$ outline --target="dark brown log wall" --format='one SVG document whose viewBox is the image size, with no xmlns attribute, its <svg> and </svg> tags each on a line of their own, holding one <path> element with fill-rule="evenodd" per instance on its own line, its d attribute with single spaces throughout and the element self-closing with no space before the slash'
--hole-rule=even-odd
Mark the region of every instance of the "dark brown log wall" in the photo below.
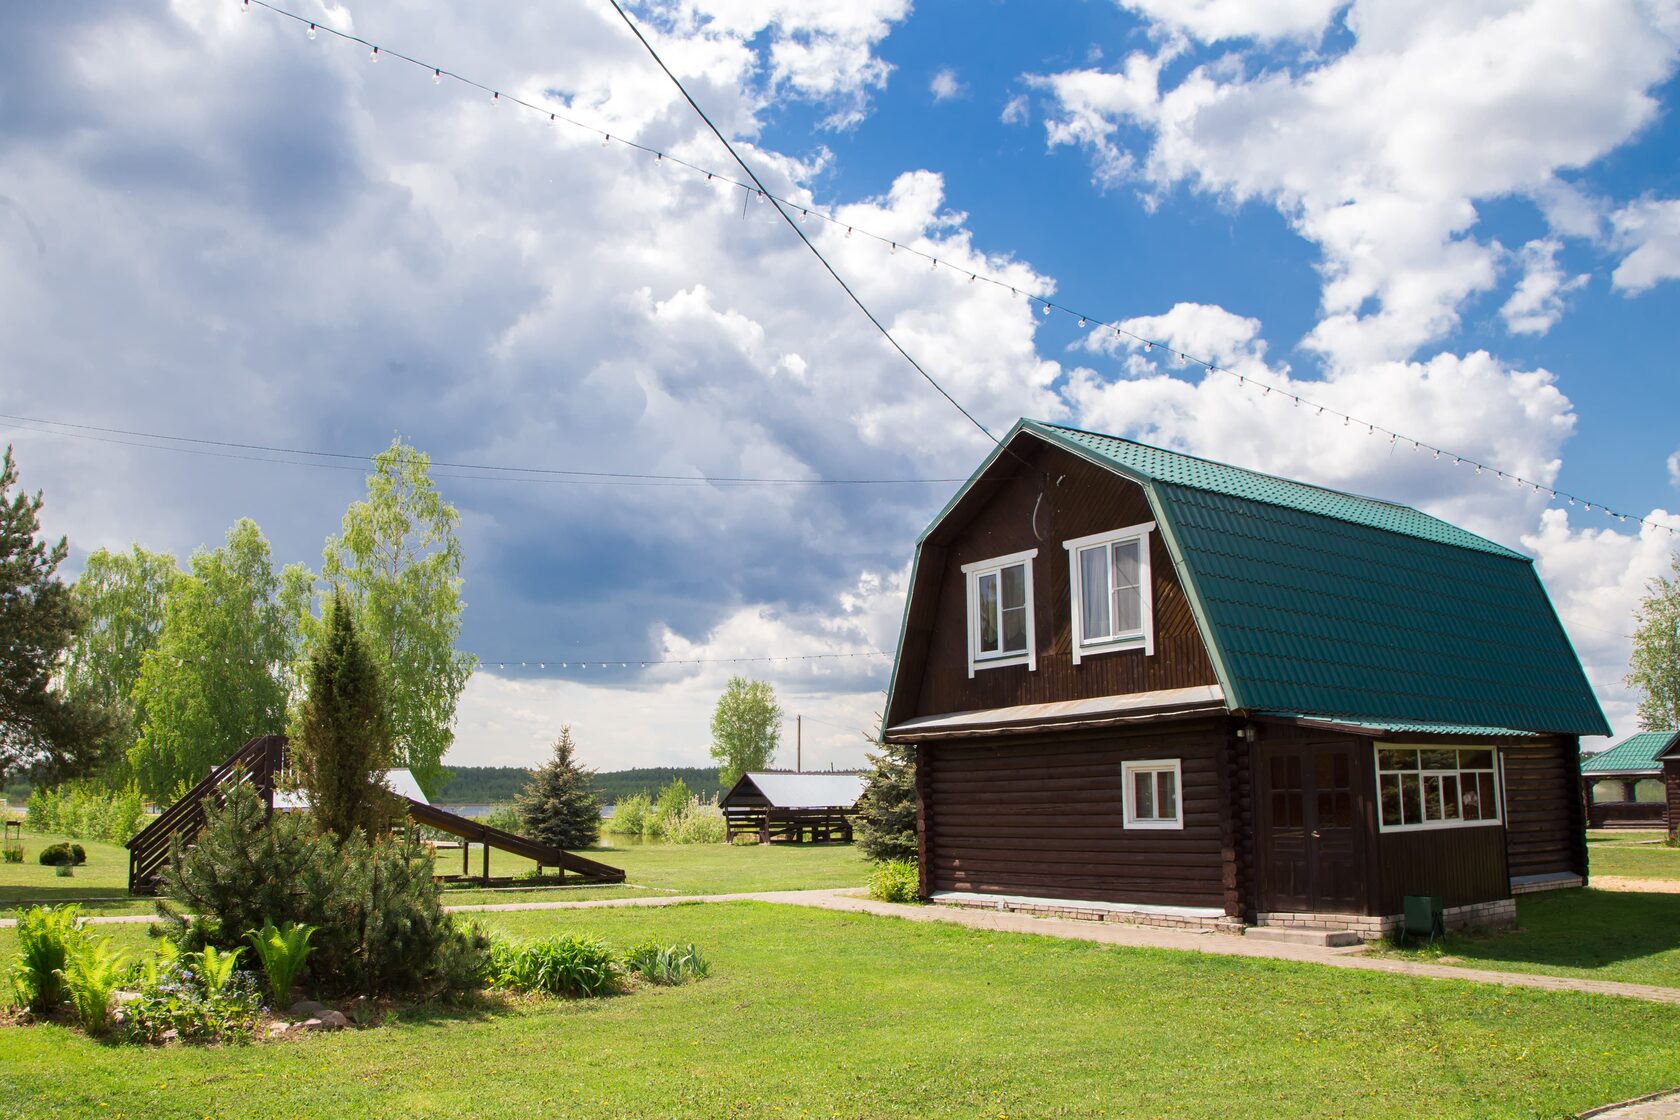
<svg viewBox="0 0 1680 1120">
<path fill-rule="evenodd" d="M 1675 835 L 1677 828 L 1680 828 L 1680 760 L 1668 760 L 1663 762 L 1663 773 L 1666 789 L 1667 811 L 1667 826 L 1671 837 Z"/>
<path fill-rule="evenodd" d="M 1155 517 L 1141 488 L 1060 449 L 1026 439 L 1016 443 L 1032 466 L 1020 466 L 1013 477 L 980 482 L 924 545 L 911 600 L 889 725 L 922 715 L 1135 693 L 1218 683 L 1160 532 L 1150 534 L 1156 652 L 1122 651 L 1088 657 L 1077 667 L 1072 664 L 1070 576 L 1065 540 L 1151 521 Z M 1022 666 L 983 669 L 968 677 L 965 564 L 1035 548 L 1039 549 L 1033 564 L 1036 672 Z"/>
<path fill-rule="evenodd" d="M 1496 825 L 1378 833 L 1379 871 L 1372 900 L 1372 914 L 1401 914 L 1405 895 L 1430 895 L 1442 897 L 1444 906 L 1451 907 L 1510 898 L 1505 829 Z"/>
<path fill-rule="evenodd" d="M 1510 877 L 1569 872 L 1586 876 L 1586 858 L 1584 808 L 1580 794 L 1578 745 L 1574 738 L 1562 738 L 1537 744 L 1501 748 L 1506 817 L 1505 826 Z"/>
<path fill-rule="evenodd" d="M 923 745 L 918 749 L 918 779 L 923 801 L 924 866 L 930 890 L 1024 895 L 1046 898 L 1225 908 L 1234 886 L 1226 883 L 1228 833 L 1222 826 L 1219 758 L 1228 741 L 1223 719 L 1132 730 Z M 1125 829 L 1121 766 L 1125 760 L 1181 758 L 1183 830 Z"/>
</svg>

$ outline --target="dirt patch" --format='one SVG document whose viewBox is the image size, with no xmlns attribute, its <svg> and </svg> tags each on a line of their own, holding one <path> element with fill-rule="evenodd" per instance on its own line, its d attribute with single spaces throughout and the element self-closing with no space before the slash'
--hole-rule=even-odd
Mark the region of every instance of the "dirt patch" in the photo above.
<svg viewBox="0 0 1680 1120">
<path fill-rule="evenodd" d="M 1590 886 L 1596 889 L 1620 892 L 1665 893 L 1680 894 L 1680 880 L 1647 879 L 1616 876 L 1593 876 L 1590 880 Z"/>
</svg>

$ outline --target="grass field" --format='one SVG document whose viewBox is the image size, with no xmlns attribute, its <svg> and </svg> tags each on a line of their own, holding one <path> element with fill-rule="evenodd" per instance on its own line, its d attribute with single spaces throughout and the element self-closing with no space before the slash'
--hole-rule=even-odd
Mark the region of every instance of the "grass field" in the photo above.
<svg viewBox="0 0 1680 1120">
<path fill-rule="evenodd" d="M 1596 875 L 1646 879 L 1680 880 L 1680 848 L 1671 848 L 1662 843 L 1667 833 L 1657 831 L 1592 830 L 1588 835 L 1591 874 Z"/>
<path fill-rule="evenodd" d="M 591 858 L 626 870 L 630 886 L 517 890 L 449 890 L 445 900 L 450 905 L 685 894 L 711 894 L 856 886 L 866 881 L 865 861 L 851 845 L 758 845 L 754 846 L 637 844 L 616 848 L 592 849 L 585 853 Z M 119 846 L 82 841 L 90 860 L 71 878 L 57 878 L 54 869 L 33 862 L 41 848 L 60 838 L 30 834 L 25 842 L 29 857 L 24 864 L 0 864 L 0 912 L 31 903 L 79 902 L 89 914 L 148 913 L 151 903 L 127 898 L 127 850 Z M 510 875 L 533 868 L 531 862 L 492 852 L 491 874 Z M 459 872 L 459 856 L 445 851 L 438 859 L 439 871 Z M 472 859 L 474 873 L 481 865 L 477 848 Z"/>
<path fill-rule="evenodd" d="M 1602 891 L 1588 888 L 1520 896 L 1516 930 L 1483 934 L 1451 934 L 1434 948 L 1408 951 L 1396 954 L 1469 967 L 1680 987 L 1680 894 Z"/>
<path fill-rule="evenodd" d="M 649 910 L 496 914 L 492 922 L 508 933 L 591 932 L 621 946 L 648 936 L 699 943 L 714 963 L 714 977 L 694 987 L 645 991 L 597 1002 L 538 1002 L 499 1012 L 415 1015 L 406 1023 L 277 1045 L 163 1051 L 101 1045 L 56 1027 L 0 1028 L 0 1096 L 15 1117 L 282 1117 L 325 1114 L 412 1117 L 636 1116 L 1067 1117 L 1555 1117 L 1680 1083 L 1680 1009 L 1631 1001 L 1349 972 L 1306 965 L 1129 949 L 759 904 L 710 904 Z"/>
</svg>

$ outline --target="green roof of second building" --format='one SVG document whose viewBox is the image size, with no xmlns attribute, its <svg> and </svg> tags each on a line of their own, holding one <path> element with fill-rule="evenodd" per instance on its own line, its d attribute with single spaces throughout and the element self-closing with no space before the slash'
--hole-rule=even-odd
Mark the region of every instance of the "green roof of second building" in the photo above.
<svg viewBox="0 0 1680 1120">
<path fill-rule="evenodd" d="M 1680 731 L 1642 731 L 1608 748 L 1610 749 L 1582 758 L 1582 773 L 1587 775 L 1596 774 L 1657 773 L 1661 770 L 1660 756 L 1672 748 L 1680 737 Z"/>
</svg>

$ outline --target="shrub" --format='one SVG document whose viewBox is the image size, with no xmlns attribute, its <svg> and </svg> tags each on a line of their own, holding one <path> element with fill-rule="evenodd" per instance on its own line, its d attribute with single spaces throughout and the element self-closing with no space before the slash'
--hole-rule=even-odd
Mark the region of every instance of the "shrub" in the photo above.
<svg viewBox="0 0 1680 1120">
<path fill-rule="evenodd" d="M 310 925 L 288 922 L 283 929 L 269 921 L 260 929 L 248 930 L 246 936 L 252 942 L 262 967 L 271 1007 L 278 1009 L 288 1006 L 295 980 L 313 949 L 309 943 L 317 927 Z"/>
<path fill-rule="evenodd" d="M 493 828 L 521 835 L 523 823 L 518 813 L 510 806 L 499 806 L 482 818 L 483 823 Z"/>
<path fill-rule="evenodd" d="M 3 849 L 0 849 L 0 855 L 3 855 L 4 862 L 17 864 L 25 862 L 25 851 L 23 845 L 17 842 L 12 842 L 4 845 Z"/>
<path fill-rule="evenodd" d="M 185 1042 L 246 1041 L 253 1035 L 261 1009 L 256 982 L 251 973 L 227 969 L 215 984 L 206 979 L 208 972 L 233 964 L 229 954 L 220 954 L 206 970 L 202 955 L 182 953 L 172 948 L 149 960 L 137 997 L 119 1012 L 132 1037 L 149 1042 L 164 1042 L 173 1037 Z"/>
<path fill-rule="evenodd" d="M 347 838 L 310 834 L 305 821 L 291 814 L 268 814 L 250 790 L 236 786 L 218 807 L 207 806 L 207 824 L 193 848 L 175 846 L 163 886 L 171 901 L 160 902 L 159 911 L 188 951 L 211 944 L 223 949 L 237 948 L 248 931 L 275 922 L 318 926 L 311 943 L 310 971 L 323 990 L 337 994 L 448 996 L 476 987 L 482 970 L 483 940 L 460 928 L 444 911 L 425 850 L 414 840 L 383 838 L 370 841 L 354 830 Z M 189 924 L 182 912 L 198 915 L 199 924 Z"/>
<path fill-rule="evenodd" d="M 44 866 L 65 867 L 81 866 L 86 860 L 86 854 L 81 845 L 69 843 L 56 843 L 44 848 L 38 856 L 39 863 Z"/>
<path fill-rule="evenodd" d="M 598 939 L 574 935 L 561 935 L 528 942 L 515 942 L 499 939 L 491 941 L 489 981 L 497 987 L 562 996 L 599 996 L 620 989 L 624 974 L 623 968 L 610 948 Z"/>
<path fill-rule="evenodd" d="M 563 726 L 553 745 L 551 760 L 531 774 L 530 779 L 516 797 L 514 806 L 524 824 L 521 833 L 538 841 L 563 849 L 587 848 L 598 842 L 601 826 L 599 799 L 592 788 L 595 772 L 578 762 L 570 726 Z"/>
<path fill-rule="evenodd" d="M 637 793 L 617 801 L 614 810 L 614 815 L 605 821 L 603 827 L 609 833 L 617 835 L 640 836 L 644 833 L 652 807 L 651 798 L 645 793 Z"/>
<path fill-rule="evenodd" d="M 123 788 L 114 790 L 93 781 L 77 781 L 51 789 L 39 788 L 32 790 L 27 802 L 25 826 L 34 831 L 54 833 L 77 839 L 123 843 L 139 830 L 143 815 L 143 798 L 138 784 L 132 782 Z"/>
<path fill-rule="evenodd" d="M 884 902 L 901 903 L 911 903 L 918 900 L 919 890 L 919 876 L 917 864 L 911 860 L 887 860 L 876 864 L 870 875 L 868 887 L 870 897 Z"/>
<path fill-rule="evenodd" d="M 664 837 L 667 842 L 681 844 L 721 844 L 727 840 L 727 826 L 720 809 L 714 801 L 691 796 L 679 814 L 667 822 Z"/>
<path fill-rule="evenodd" d="M 16 930 L 18 947 L 13 969 L 13 984 L 20 1001 L 34 1013 L 49 1014 L 64 1001 L 66 994 L 64 975 L 70 959 L 85 937 L 77 906 L 71 905 L 60 908 L 35 906 L 19 915 Z"/>
<path fill-rule="evenodd" d="M 110 1023 L 113 997 L 126 973 L 125 954 L 112 949 L 108 938 L 95 941 L 85 938 L 72 949 L 62 975 L 78 1024 L 90 1034 L 99 1035 L 105 1033 Z"/>
<path fill-rule="evenodd" d="M 681 778 L 676 778 L 661 790 L 649 813 L 644 819 L 643 834 L 651 839 L 668 839 L 670 832 L 684 812 L 693 796 L 689 788 Z"/>
<path fill-rule="evenodd" d="M 651 941 L 628 949 L 625 954 L 626 968 L 649 983 L 672 986 L 700 980 L 709 975 L 710 966 L 694 944 L 661 946 Z"/>
</svg>

